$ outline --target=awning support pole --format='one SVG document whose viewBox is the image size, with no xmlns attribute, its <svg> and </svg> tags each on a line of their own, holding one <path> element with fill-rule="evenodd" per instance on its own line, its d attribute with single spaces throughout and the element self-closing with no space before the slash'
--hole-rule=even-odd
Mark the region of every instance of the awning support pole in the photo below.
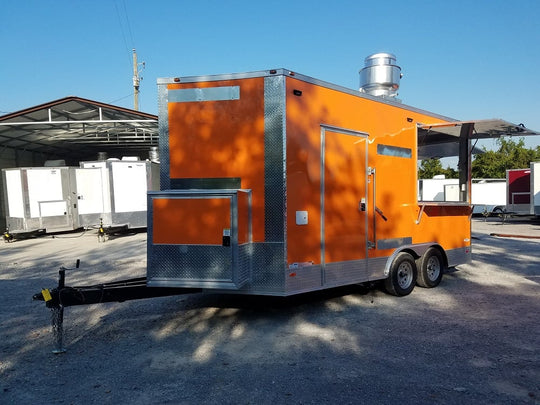
<svg viewBox="0 0 540 405">
<path fill-rule="evenodd" d="M 459 148 L 459 159 L 458 163 L 459 177 L 459 194 L 461 202 L 469 202 L 470 190 L 470 173 L 471 169 L 470 148 L 470 140 L 474 127 L 474 123 L 463 123 L 460 131 Z"/>
</svg>

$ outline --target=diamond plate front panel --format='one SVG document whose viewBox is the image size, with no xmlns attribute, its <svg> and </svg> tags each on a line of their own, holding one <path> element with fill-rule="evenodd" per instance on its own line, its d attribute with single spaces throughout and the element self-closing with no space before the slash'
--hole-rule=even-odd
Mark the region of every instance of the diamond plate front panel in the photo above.
<svg viewBox="0 0 540 405">
<path fill-rule="evenodd" d="M 223 283 L 233 283 L 231 247 L 221 246 L 174 245 L 153 245 L 151 259 L 149 263 L 148 274 L 148 279 L 173 280 L 179 286 L 191 284 L 195 281 L 220 284 Z"/>
<path fill-rule="evenodd" d="M 166 286 L 235 289 L 242 287 L 251 277 L 252 244 L 239 245 L 237 261 L 233 258 L 234 254 L 231 247 L 200 245 L 153 245 L 147 270 L 148 286 Z"/>
</svg>

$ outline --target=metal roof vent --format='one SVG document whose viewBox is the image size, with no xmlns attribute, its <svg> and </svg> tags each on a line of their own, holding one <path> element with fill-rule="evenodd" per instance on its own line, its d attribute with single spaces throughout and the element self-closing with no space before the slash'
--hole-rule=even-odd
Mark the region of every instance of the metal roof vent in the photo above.
<svg viewBox="0 0 540 405">
<path fill-rule="evenodd" d="M 396 56 L 390 53 L 376 53 L 365 58 L 365 67 L 360 70 L 360 86 L 359 91 L 375 96 L 395 99 L 398 93 L 399 83 L 402 76 L 400 67 L 396 65 Z"/>
</svg>

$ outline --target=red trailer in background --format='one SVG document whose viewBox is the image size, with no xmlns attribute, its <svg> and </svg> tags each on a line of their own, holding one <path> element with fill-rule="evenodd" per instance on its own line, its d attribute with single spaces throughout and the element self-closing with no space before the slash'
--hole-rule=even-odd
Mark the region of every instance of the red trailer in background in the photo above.
<svg viewBox="0 0 540 405">
<path fill-rule="evenodd" d="M 506 171 L 506 183 L 507 187 L 506 206 L 507 211 L 516 214 L 525 214 L 527 215 L 531 213 L 531 168 L 525 169 L 511 169 Z"/>
</svg>

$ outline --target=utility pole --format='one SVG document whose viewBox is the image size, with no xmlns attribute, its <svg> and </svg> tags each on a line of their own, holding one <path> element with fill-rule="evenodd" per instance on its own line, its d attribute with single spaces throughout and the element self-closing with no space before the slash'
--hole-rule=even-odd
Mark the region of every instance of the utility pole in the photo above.
<svg viewBox="0 0 540 405">
<path fill-rule="evenodd" d="M 134 98 L 134 110 L 138 111 L 139 107 L 138 96 L 139 98 L 139 88 L 140 80 L 138 70 L 138 66 L 136 50 L 137 49 L 133 48 L 133 76 Z"/>
</svg>

